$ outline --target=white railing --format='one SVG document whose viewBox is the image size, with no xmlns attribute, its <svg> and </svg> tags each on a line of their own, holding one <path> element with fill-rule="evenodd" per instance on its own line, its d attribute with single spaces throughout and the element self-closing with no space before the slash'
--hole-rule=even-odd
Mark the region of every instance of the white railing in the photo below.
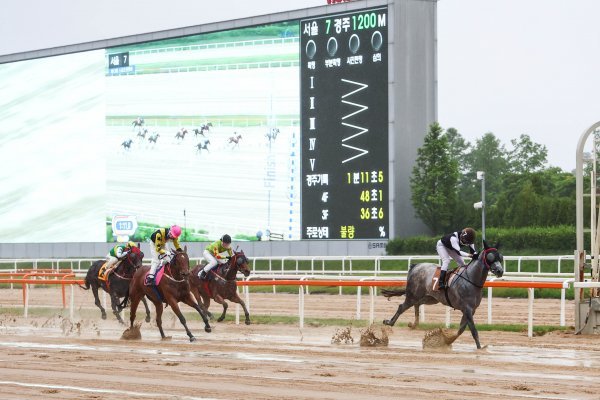
<svg viewBox="0 0 600 400">
<path fill-rule="evenodd" d="M 437 255 L 407 255 L 405 256 L 289 256 L 267 257 L 250 257 L 253 271 L 258 274 L 266 273 L 271 274 L 318 274 L 361 275 L 368 274 L 378 276 L 383 276 L 391 274 L 406 274 L 411 264 L 426 261 L 439 264 L 441 261 Z M 573 276 L 573 272 L 565 272 L 563 267 L 564 261 L 573 261 L 574 255 L 553 255 L 549 256 L 504 256 L 505 275 L 512 276 L 527 276 L 564 277 L 568 278 Z M 40 266 L 45 264 L 44 268 L 59 269 L 69 268 L 76 273 L 85 273 L 89 266 L 100 258 L 92 258 L 70 259 L 66 258 L 56 259 L 49 258 L 39 259 L 0 259 L 0 270 L 33 269 L 43 268 Z M 535 271 L 523 271 L 523 262 L 537 261 L 537 267 Z M 555 263 L 555 267 L 550 271 L 542 271 L 542 262 L 547 267 L 549 263 Z M 204 259 L 201 257 L 192 257 L 189 264 L 193 265 Z M 400 262 L 393 265 L 393 270 L 388 264 L 395 261 Z M 362 268 L 355 267 L 357 262 L 361 262 Z M 332 266 L 336 262 L 340 262 L 339 266 Z M 149 259 L 145 259 L 145 264 L 149 264 Z M 310 267 L 305 267 L 308 262 Z"/>
</svg>

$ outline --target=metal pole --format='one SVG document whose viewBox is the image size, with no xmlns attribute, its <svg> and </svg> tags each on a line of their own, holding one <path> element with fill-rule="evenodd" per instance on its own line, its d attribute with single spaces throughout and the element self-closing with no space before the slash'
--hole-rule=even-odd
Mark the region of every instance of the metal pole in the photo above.
<svg viewBox="0 0 600 400">
<path fill-rule="evenodd" d="M 482 209 L 482 240 L 485 240 L 485 211 L 486 207 L 485 198 L 485 172 L 482 172 L 482 185 L 481 189 Z"/>
</svg>

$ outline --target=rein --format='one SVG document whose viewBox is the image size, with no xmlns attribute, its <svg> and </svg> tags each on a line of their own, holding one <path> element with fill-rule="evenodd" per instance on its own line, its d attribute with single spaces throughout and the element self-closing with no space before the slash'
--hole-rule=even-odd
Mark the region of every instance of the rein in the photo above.
<svg viewBox="0 0 600 400">
<path fill-rule="evenodd" d="M 466 266 L 465 266 L 464 270 L 459 273 L 455 274 L 459 277 L 465 280 L 473 285 L 478 288 L 483 289 L 485 281 L 486 280 L 483 281 L 481 285 L 475 283 L 468 278 L 468 276 L 463 276 L 463 275 L 467 270 L 467 268 L 476 260 L 471 260 L 471 262 Z M 490 269 L 490 265 L 488 264 L 486 254 L 490 252 L 491 251 L 497 251 L 497 249 L 495 248 L 488 248 L 483 251 L 480 257 L 480 258 L 483 257 L 483 261 L 484 267 L 488 270 Z"/>
</svg>

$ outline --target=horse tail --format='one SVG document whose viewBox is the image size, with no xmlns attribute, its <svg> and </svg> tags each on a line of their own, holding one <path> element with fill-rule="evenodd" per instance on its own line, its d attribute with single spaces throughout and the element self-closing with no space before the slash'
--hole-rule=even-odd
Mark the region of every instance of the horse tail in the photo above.
<svg viewBox="0 0 600 400">
<path fill-rule="evenodd" d="M 89 290 L 90 286 L 90 283 L 86 275 L 85 282 L 85 287 L 80 284 L 78 284 L 79 287 L 85 290 Z"/>
<path fill-rule="evenodd" d="M 406 293 L 406 289 L 400 289 L 392 290 L 385 289 L 381 290 L 381 292 L 383 295 L 384 296 L 389 299 L 389 298 L 397 296 L 401 296 L 405 294 Z"/>
</svg>

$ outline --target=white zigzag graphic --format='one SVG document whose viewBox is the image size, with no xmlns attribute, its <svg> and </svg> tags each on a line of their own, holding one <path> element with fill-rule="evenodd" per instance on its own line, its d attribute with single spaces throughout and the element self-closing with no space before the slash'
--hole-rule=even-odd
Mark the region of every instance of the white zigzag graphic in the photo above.
<svg viewBox="0 0 600 400">
<path fill-rule="evenodd" d="M 342 161 L 342 164 L 362 156 L 369 153 L 368 150 L 360 148 L 344 143 L 345 142 L 368 132 L 368 128 L 350 124 L 343 121 L 342 125 L 355 129 L 357 132 L 352 135 L 342 139 L 342 146 L 357 151 L 357 154 L 349 158 Z M 366 110 L 370 107 L 364 105 L 348 101 L 349 100 L 341 100 L 342 103 L 350 105 L 358 108 L 353 112 L 343 116 L 341 119 L 342 121 Z M 343 99 L 367 88 L 369 85 L 345 79 L 340 80 L 344 82 L 359 86 L 357 89 L 343 95 L 340 99 Z"/>
</svg>

